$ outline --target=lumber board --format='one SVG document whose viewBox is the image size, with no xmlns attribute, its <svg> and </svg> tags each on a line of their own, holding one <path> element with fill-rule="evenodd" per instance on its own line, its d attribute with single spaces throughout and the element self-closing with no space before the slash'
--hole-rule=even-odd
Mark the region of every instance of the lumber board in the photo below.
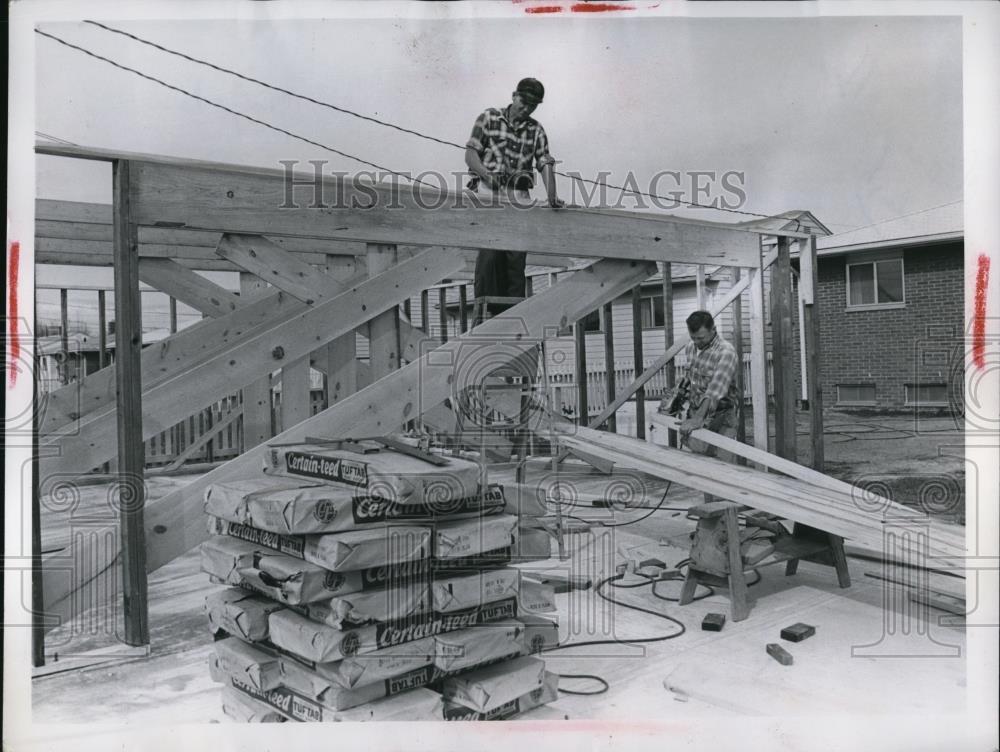
<svg viewBox="0 0 1000 752">
<path fill-rule="evenodd" d="M 246 299 L 236 295 L 171 259 L 161 258 L 139 258 L 138 276 L 140 280 L 202 313 L 214 318 L 233 312 L 246 304 Z"/>
<path fill-rule="evenodd" d="M 696 258 L 711 263 L 748 266 L 757 264 L 757 234 L 748 230 L 665 221 L 652 222 L 629 216 L 601 216 L 565 209 L 476 206 L 483 200 L 470 192 L 454 195 L 403 185 L 376 184 L 333 176 L 324 181 L 324 203 L 318 207 L 315 183 L 292 185 L 283 173 L 205 166 L 197 163 L 169 164 L 157 160 L 137 163 L 136 222 L 146 225 L 168 222 L 195 229 L 275 235 L 309 235 L 384 244 L 449 245 L 474 249 L 490 249 L 578 256 L 687 261 Z"/>
<path fill-rule="evenodd" d="M 217 255 L 226 259 L 240 268 L 255 275 L 264 281 L 306 303 L 311 305 L 317 298 L 316 286 L 307 283 L 317 272 L 313 267 L 291 256 L 260 235 L 248 235 L 232 233 L 223 233 L 216 250 Z M 325 297 L 320 290 L 320 298 Z"/>
<path fill-rule="evenodd" d="M 242 446 L 244 450 L 248 447 L 257 445 L 269 438 L 272 432 L 272 409 L 271 372 L 269 371 L 242 386 L 241 399 L 243 410 L 243 420 L 241 424 Z M 239 276 L 241 294 L 246 296 L 266 294 L 266 283 L 252 274 L 241 272 Z M 97 421 L 91 421 L 91 425 L 95 425 Z"/>
<path fill-rule="evenodd" d="M 400 334 L 398 325 L 397 306 L 393 305 L 386 310 L 368 321 L 369 341 L 369 356 L 368 361 L 373 380 L 377 380 L 397 369 L 400 364 Z M 366 261 L 369 276 L 373 277 L 392 267 L 397 262 L 397 248 L 393 245 L 381 245 L 371 244 L 367 250 Z"/>
<path fill-rule="evenodd" d="M 759 466 L 782 473 L 787 476 L 809 484 L 815 489 L 821 489 L 852 500 L 852 504 L 861 497 L 867 507 L 888 509 L 893 508 L 902 514 L 904 510 L 912 515 L 914 511 L 897 504 L 886 498 L 862 489 L 811 468 L 705 429 L 699 429 L 691 433 L 693 437 L 711 445 L 753 462 Z M 921 515 L 936 530 L 935 535 L 956 548 L 964 550 L 964 533 L 959 529 L 951 530 L 932 518 Z M 658 414 L 654 419 L 658 424 L 668 428 L 676 429 L 679 423 L 675 417 Z"/>
<path fill-rule="evenodd" d="M 282 367 L 281 372 L 281 424 L 282 429 L 289 427 L 306 419 L 311 415 L 310 374 L 310 358 L 308 354 Z"/>
<path fill-rule="evenodd" d="M 717 459 L 648 444 L 629 437 L 614 436 L 589 429 L 577 429 L 573 435 L 564 429 L 560 441 L 566 445 L 604 453 L 609 460 L 697 490 L 757 508 L 843 537 L 873 550 L 883 551 L 885 525 L 891 523 L 920 527 L 931 523 L 927 515 L 888 501 L 879 511 L 857 505 L 854 493 L 817 485 L 797 478 L 783 478 L 752 468 L 728 464 Z M 940 526 L 930 526 L 928 533 L 928 550 L 931 556 L 958 562 L 965 554 L 964 540 Z"/>
<path fill-rule="evenodd" d="M 537 346 L 537 342 L 551 327 L 577 320 L 593 309 L 613 299 L 656 271 L 652 264 L 606 259 L 573 275 L 539 295 L 531 297 L 509 311 L 509 316 L 490 319 L 475 329 L 398 370 L 274 438 L 277 443 L 301 441 L 308 435 L 334 435 L 349 425 L 353 434 L 386 435 L 420 413 L 423 406 L 436 406 L 452 395 L 451 375 L 456 367 L 443 353 L 455 358 L 463 348 L 484 347 L 484 341 L 500 339 L 505 347 L 490 349 L 510 361 Z M 147 505 L 148 567 L 153 571 L 200 543 L 207 536 L 201 505 L 202 496 L 208 485 L 245 476 L 259 469 L 267 446 L 258 446 L 185 486 Z M 73 591 L 66 579 L 46 578 L 44 600 L 46 613 L 64 608 Z M 98 550 L 90 541 L 78 541 L 72 555 L 95 561 L 95 571 L 102 571 L 116 552 Z M 68 555 L 61 551 L 46 557 L 47 566 L 57 566 Z M 523 323 L 524 330 L 511 335 L 511 321 Z M 77 588 L 86 588 L 88 580 L 82 579 Z"/>
<path fill-rule="evenodd" d="M 317 361 L 325 365 L 322 369 L 326 375 L 326 386 L 327 406 L 333 405 L 344 397 L 358 390 L 358 368 L 356 346 L 357 339 L 354 330 L 344 335 L 335 339 L 315 354 Z M 325 260 L 325 270 L 328 277 L 341 282 L 345 282 L 359 273 L 358 257 L 327 256 Z"/>
<path fill-rule="evenodd" d="M 146 490 L 143 480 L 145 468 L 145 448 L 143 443 L 142 392 L 140 373 L 140 356 L 142 345 L 142 307 L 138 273 L 139 259 L 134 250 L 138 242 L 133 215 L 132 165 L 127 161 L 116 161 L 113 166 L 114 283 L 117 345 L 115 363 L 119 408 L 116 423 L 107 440 L 105 460 L 116 456 L 119 470 L 118 487 L 124 633 L 124 641 L 131 646 L 147 645 L 149 640 L 144 513 Z M 39 459 L 39 477 L 45 477 L 45 462 Z"/>
<path fill-rule="evenodd" d="M 751 378 L 751 396 L 754 446 L 766 451 L 769 447 L 767 376 L 763 282 L 764 267 L 757 269 L 750 270 L 748 278 L 749 282 Z"/>
<path fill-rule="evenodd" d="M 396 299 L 447 276 L 455 266 L 464 263 L 463 257 L 436 247 L 398 264 L 387 271 L 320 304 L 312 306 L 284 321 L 259 327 L 226 348 L 210 350 L 210 355 L 172 378 L 163 380 L 144 392 L 142 410 L 144 439 L 166 429 L 179 414 L 205 407 L 282 365 L 308 355 L 315 348 L 353 329 L 371 317 L 394 307 Z M 70 470 L 85 471 L 104 461 L 110 445 L 109 422 L 105 415 L 87 417 L 79 422 L 75 433 L 42 441 L 41 446 L 58 445 L 61 455 L 42 460 L 42 475 Z"/>
</svg>

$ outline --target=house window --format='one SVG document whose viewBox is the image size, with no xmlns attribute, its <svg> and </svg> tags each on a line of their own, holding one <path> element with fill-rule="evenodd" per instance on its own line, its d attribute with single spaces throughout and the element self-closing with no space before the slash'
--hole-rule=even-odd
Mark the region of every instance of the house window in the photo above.
<svg viewBox="0 0 1000 752">
<path fill-rule="evenodd" d="M 860 406 L 876 404 L 876 389 L 875 384 L 837 384 L 837 405 L 853 405 Z"/>
<path fill-rule="evenodd" d="M 664 304 L 662 294 L 657 296 L 645 297 L 640 298 L 640 313 L 641 325 L 643 329 L 653 329 L 662 327 L 664 324 Z"/>
<path fill-rule="evenodd" d="M 874 307 L 900 307 L 904 305 L 903 257 L 895 257 L 847 264 L 847 309 L 866 309 Z"/>
<path fill-rule="evenodd" d="M 909 406 L 949 406 L 947 383 L 922 384 L 904 384 L 905 396 L 905 404 Z"/>
</svg>

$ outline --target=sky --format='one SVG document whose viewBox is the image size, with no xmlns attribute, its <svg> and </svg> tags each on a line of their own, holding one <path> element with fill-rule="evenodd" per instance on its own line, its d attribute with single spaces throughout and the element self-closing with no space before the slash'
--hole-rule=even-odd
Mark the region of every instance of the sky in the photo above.
<svg viewBox="0 0 1000 752">
<path fill-rule="evenodd" d="M 659 170 L 743 172 L 744 210 L 767 214 L 807 208 L 836 233 L 963 198 L 961 21 L 952 18 L 877 17 L 789 19 L 557 18 L 526 19 L 209 21 L 122 21 L 109 24 L 163 45 L 318 99 L 457 143 L 465 143 L 476 115 L 487 106 L 505 106 L 518 79 L 533 75 L 546 85 L 546 98 L 534 115 L 546 128 L 559 169 L 594 177 L 604 170 L 620 185 L 632 171 L 643 189 Z M 369 168 L 218 110 L 36 35 L 36 131 L 82 145 L 277 168 L 279 160 L 328 159 L 328 169 L 355 172 Z M 41 23 L 40 29 L 226 106 L 391 169 L 411 172 L 464 170 L 462 152 L 269 91 L 84 23 Z M 108 165 L 38 156 L 36 192 L 42 198 L 110 202 L 110 170 Z M 690 208 L 675 213 L 720 221 L 740 221 L 750 217 Z M 560 178 L 560 194 L 573 199 L 570 182 Z M 691 199 L 690 182 L 680 185 Z"/>
</svg>

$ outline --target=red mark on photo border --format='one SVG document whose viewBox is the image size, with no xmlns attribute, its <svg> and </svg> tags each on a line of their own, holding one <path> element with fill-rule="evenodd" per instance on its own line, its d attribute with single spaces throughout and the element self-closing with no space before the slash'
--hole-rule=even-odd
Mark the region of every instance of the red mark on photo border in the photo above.
<svg viewBox="0 0 1000 752">
<path fill-rule="evenodd" d="M 20 245 L 18 241 L 13 241 L 10 246 L 8 262 L 8 289 L 9 303 L 8 310 L 9 332 L 9 380 L 11 387 L 16 383 L 20 353 L 19 325 L 18 312 L 18 286 Z"/>
<path fill-rule="evenodd" d="M 635 10 L 635 6 L 609 3 L 595 3 L 579 2 L 570 7 L 572 12 L 610 12 L 628 10 Z"/>
<path fill-rule="evenodd" d="M 978 258 L 972 330 L 972 337 L 973 363 L 980 370 L 985 368 L 985 351 L 986 345 L 985 338 L 987 303 L 987 294 L 989 275 L 990 259 L 987 254 L 981 253 Z"/>
<path fill-rule="evenodd" d="M 616 12 L 637 10 L 637 6 L 617 3 L 601 2 L 576 2 L 567 9 L 571 12 L 580 13 Z M 531 14 L 547 14 L 560 13 L 566 9 L 563 5 L 537 5 L 525 7 L 523 12 Z M 521 5 L 525 0 L 512 0 L 512 4 Z M 659 3 L 647 7 L 650 9 L 658 7 Z"/>
</svg>

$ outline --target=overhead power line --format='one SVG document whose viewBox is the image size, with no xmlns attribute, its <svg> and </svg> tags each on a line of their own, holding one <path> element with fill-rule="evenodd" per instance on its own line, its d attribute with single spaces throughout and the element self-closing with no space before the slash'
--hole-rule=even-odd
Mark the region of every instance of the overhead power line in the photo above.
<svg viewBox="0 0 1000 752">
<path fill-rule="evenodd" d="M 208 105 L 267 128 L 367 166 L 395 175 L 440 191 L 438 187 L 402 172 L 395 171 L 381 165 L 347 153 L 333 147 L 297 134 L 198 95 L 133 68 L 122 64 L 36 28 L 34 32 L 69 48 L 76 50 L 119 69 L 132 73 L 144 79 Z"/>
<path fill-rule="evenodd" d="M 178 51 L 126 31 L 109 26 L 93 20 L 85 20 L 86 23 L 125 37 L 163 52 L 258 85 L 263 87 L 328 109 L 439 144 L 463 150 L 466 146 L 377 118 L 272 84 L 200 58 Z M 780 218 L 779 215 L 765 214 L 717 206 L 700 204 L 696 202 L 678 199 L 674 196 L 665 196 L 628 187 L 591 179 L 554 170 L 554 174 L 573 180 L 630 194 L 659 200 L 682 203 L 689 207 L 703 208 L 766 219 Z"/>
</svg>

